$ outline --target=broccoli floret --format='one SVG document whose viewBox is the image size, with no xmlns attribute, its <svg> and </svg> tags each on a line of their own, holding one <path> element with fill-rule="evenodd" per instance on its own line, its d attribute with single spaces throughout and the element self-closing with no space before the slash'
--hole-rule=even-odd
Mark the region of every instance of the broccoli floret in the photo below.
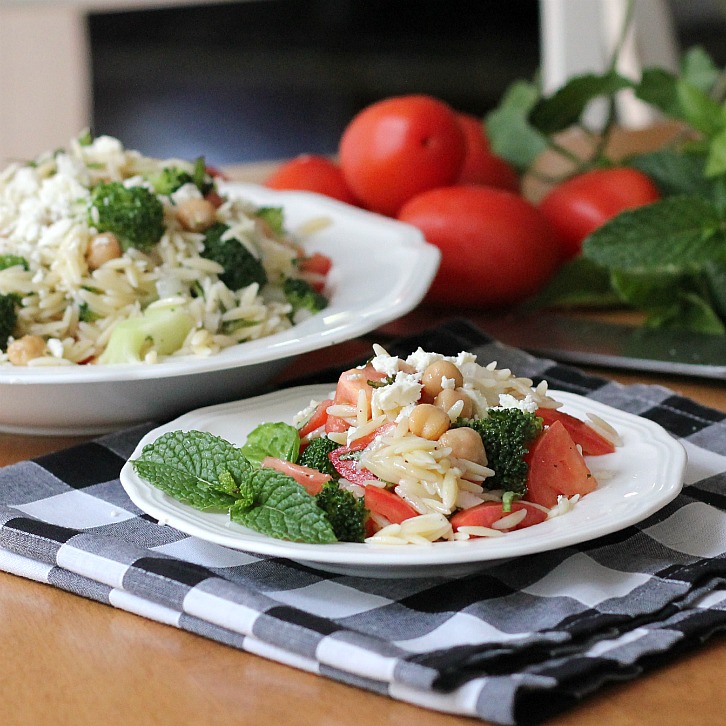
<svg viewBox="0 0 726 726">
<path fill-rule="evenodd" d="M 502 409 L 489 409 L 487 417 L 482 419 L 461 420 L 459 424 L 471 427 L 479 433 L 482 439 L 487 456 L 489 467 L 496 473 L 484 481 L 489 489 L 502 489 L 520 495 L 525 495 L 528 470 L 524 457 L 528 451 L 528 444 L 536 438 L 543 429 L 543 421 L 533 413 L 516 408 L 504 408 Z"/>
<path fill-rule="evenodd" d="M 166 167 L 156 175 L 150 178 L 149 180 L 157 194 L 164 195 L 170 195 L 184 185 L 193 182 L 192 175 L 188 172 L 177 167 Z"/>
<path fill-rule="evenodd" d="M 13 334 L 17 321 L 17 305 L 18 303 L 17 296 L 12 294 L 6 295 L 0 294 L 0 350 L 4 351 L 7 347 L 9 337 Z"/>
<path fill-rule="evenodd" d="M 335 480 L 324 483 L 322 490 L 315 497 L 318 505 L 326 514 L 338 541 L 349 542 L 363 542 L 365 538 L 365 522 L 367 514 L 363 499 L 355 496 L 349 491 L 340 488 Z"/>
<path fill-rule="evenodd" d="M 93 188 L 88 213 L 89 224 L 100 232 L 109 232 L 115 235 L 124 250 L 133 247 L 146 252 L 160 240 L 164 232 L 164 212 L 162 204 L 152 192 L 141 186 L 125 187 L 121 182 L 99 183 Z"/>
<path fill-rule="evenodd" d="M 316 291 L 307 281 L 297 278 L 286 278 L 283 287 L 284 294 L 287 300 L 292 307 L 290 318 L 294 320 L 301 311 L 308 313 L 316 313 L 328 306 L 328 299 L 322 294 Z"/>
<path fill-rule="evenodd" d="M 154 350 L 160 355 L 168 355 L 179 349 L 194 325 L 194 320 L 188 313 L 173 307 L 148 308 L 142 316 L 121 321 L 113 329 L 106 348 L 99 358 L 101 364 L 139 363 L 149 351 Z"/>
<path fill-rule="evenodd" d="M 231 290 L 238 290 L 256 282 L 261 286 L 267 284 L 267 275 L 261 262 L 236 238 L 221 239 L 229 227 L 222 223 L 216 223 L 205 232 L 204 247 L 201 255 L 220 264 L 225 270 L 219 277 Z"/>
<path fill-rule="evenodd" d="M 195 162 L 192 172 L 176 166 L 165 167 L 157 174 L 149 179 L 157 194 L 168 196 L 186 184 L 191 183 L 195 184 L 203 196 L 214 188 L 214 181 L 212 177 L 207 171 L 204 157 L 199 157 Z"/>
<path fill-rule="evenodd" d="M 339 475 L 327 455 L 341 445 L 326 437 L 319 437 L 311 440 L 307 447 L 303 450 L 298 459 L 298 463 L 309 467 L 338 479 Z"/>
</svg>

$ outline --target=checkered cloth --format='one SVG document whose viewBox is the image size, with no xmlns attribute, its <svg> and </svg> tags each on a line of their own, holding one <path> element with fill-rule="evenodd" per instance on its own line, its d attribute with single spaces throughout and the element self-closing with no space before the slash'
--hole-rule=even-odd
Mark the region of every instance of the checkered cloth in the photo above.
<svg viewBox="0 0 726 726">
<path fill-rule="evenodd" d="M 609 682 L 630 679 L 696 645 L 726 625 L 726 416 L 659 387 L 640 385 L 624 387 L 495 343 L 462 320 L 387 346 L 390 352 L 404 354 L 417 346 L 453 355 L 464 349 L 538 380 L 545 377 L 553 387 L 577 393 L 658 422 L 685 445 L 689 458 L 685 490 L 677 499 L 642 524 L 584 544 L 484 567 L 474 574 L 455 578 L 375 579 L 329 574 L 282 559 L 237 552 L 190 537 L 143 514 L 127 499 L 118 479 L 120 467 L 150 426 L 140 427 L 0 470 L 0 568 L 322 676 L 436 710 L 477 717 L 501 724 L 536 723 L 565 709 Z"/>
</svg>

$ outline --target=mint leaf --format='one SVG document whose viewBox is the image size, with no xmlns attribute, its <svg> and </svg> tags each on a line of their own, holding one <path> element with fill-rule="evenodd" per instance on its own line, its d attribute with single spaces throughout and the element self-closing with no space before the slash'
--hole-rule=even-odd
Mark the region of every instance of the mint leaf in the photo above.
<svg viewBox="0 0 726 726">
<path fill-rule="evenodd" d="M 645 102 L 651 104 L 668 116 L 682 119 L 682 114 L 678 100 L 677 88 L 678 78 L 673 74 L 661 68 L 646 68 L 641 75 L 641 79 L 635 90 L 636 96 Z"/>
<path fill-rule="evenodd" d="M 588 74 L 573 77 L 551 96 L 545 99 L 540 99 L 529 114 L 529 121 L 539 131 L 546 134 L 552 134 L 564 130 L 577 123 L 588 105 L 597 98 L 611 96 L 619 91 L 633 86 L 632 82 L 614 71 L 610 71 L 602 75 Z"/>
<path fill-rule="evenodd" d="M 237 482 L 243 482 L 252 468 L 237 448 L 225 440 L 207 432 L 195 431 L 172 431 L 165 434 L 143 448 L 139 458 L 131 462 L 138 474 L 152 485 L 176 499 L 197 509 L 227 509 L 235 501 L 235 497 L 218 490 L 220 480 L 228 482 L 230 475 Z"/>
<path fill-rule="evenodd" d="M 713 182 L 705 178 L 704 173 L 706 158 L 704 154 L 666 148 L 656 151 L 632 157 L 627 160 L 628 165 L 641 171 L 651 178 L 658 188 L 662 196 L 693 195 L 700 196 L 710 199 L 715 199 L 716 193 Z"/>
<path fill-rule="evenodd" d="M 653 311 L 670 308 L 673 304 L 674 290 L 678 289 L 684 276 L 679 272 L 671 272 L 661 271 L 649 273 L 645 272 L 628 272 L 617 270 L 612 272 L 611 281 L 612 287 L 624 301 L 637 308 L 645 309 Z"/>
<path fill-rule="evenodd" d="M 619 298 L 611 291 L 610 274 L 608 269 L 582 256 L 578 256 L 564 263 L 536 297 L 526 303 L 524 307 L 536 309 L 546 307 L 580 307 L 587 306 L 598 307 L 619 303 Z"/>
<path fill-rule="evenodd" d="M 306 492 L 304 488 L 290 477 L 270 468 L 260 468 L 252 472 L 247 481 L 252 493 L 252 501 L 243 501 L 233 504 L 230 510 L 230 518 L 239 524 L 271 537 L 290 541 L 317 544 L 329 544 L 337 541 L 333 529 L 324 512 L 317 504 L 315 498 Z"/>
<path fill-rule="evenodd" d="M 242 453 L 252 464 L 260 465 L 266 456 L 270 456 L 288 461 L 295 462 L 299 454 L 300 442 L 299 432 L 295 427 L 283 422 L 265 423 L 258 426 L 249 434 L 245 443 L 241 448 Z"/>
<path fill-rule="evenodd" d="M 646 321 L 646 326 L 692 331 L 712 335 L 723 335 L 726 331 L 726 327 L 710 305 L 702 296 L 692 292 L 678 292 L 673 303 L 666 309 L 651 313 Z"/>
<path fill-rule="evenodd" d="M 724 127 L 722 107 L 705 92 L 681 79 L 676 82 L 677 103 L 681 114 L 681 118 L 707 137 L 711 137 L 719 133 Z"/>
<path fill-rule="evenodd" d="M 485 119 L 486 131 L 493 152 L 506 160 L 521 171 L 528 169 L 539 155 L 548 148 L 549 142 L 546 136 L 532 126 L 527 118 L 530 111 L 540 96 L 538 88 L 532 83 L 525 81 L 517 81 L 510 86 L 503 96 L 499 106 L 488 114 Z"/>
<path fill-rule="evenodd" d="M 707 93 L 711 91 L 720 74 L 720 70 L 715 64 L 709 54 L 701 47 L 696 46 L 686 51 L 683 55 L 680 65 L 681 77 L 691 85 Z"/>
<path fill-rule="evenodd" d="M 726 174 L 726 128 L 714 136 L 709 145 L 708 155 L 705 170 L 705 174 L 708 178 Z"/>
<path fill-rule="evenodd" d="M 710 293 L 711 303 L 716 312 L 726 321 L 726 263 L 707 263 L 704 267 L 704 277 Z"/>
<path fill-rule="evenodd" d="M 594 262 L 610 269 L 641 273 L 668 272 L 696 272 L 709 262 L 726 262 L 726 235 L 724 231 L 724 220 L 714 205 L 706 200 L 691 196 L 671 198 L 621 213 L 594 232 L 583 243 L 583 255 Z"/>
</svg>

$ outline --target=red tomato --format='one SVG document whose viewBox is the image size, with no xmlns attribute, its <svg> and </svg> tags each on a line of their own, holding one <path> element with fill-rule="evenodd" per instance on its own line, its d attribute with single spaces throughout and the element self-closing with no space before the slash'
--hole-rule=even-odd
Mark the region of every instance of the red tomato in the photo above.
<svg viewBox="0 0 726 726">
<path fill-rule="evenodd" d="M 311 255 L 306 257 L 299 257 L 296 262 L 302 278 L 308 282 L 314 289 L 321 293 L 324 288 L 326 283 L 327 276 L 332 266 L 332 259 L 326 255 L 316 252 Z"/>
<path fill-rule="evenodd" d="M 485 502 L 470 508 L 458 511 L 451 519 L 451 523 L 454 530 L 466 526 L 478 526 L 491 528 L 494 523 L 509 513 L 503 511 L 502 504 L 497 502 Z M 527 502 L 512 502 L 511 513 L 523 510 L 527 512 L 523 520 L 513 527 L 504 531 L 520 529 L 540 523 L 547 518 L 547 513 Z"/>
<path fill-rule="evenodd" d="M 405 520 L 413 517 L 418 516 L 418 512 L 409 504 L 395 493 L 384 488 L 373 486 L 365 486 L 364 503 L 366 508 L 371 512 L 383 517 L 391 523 L 399 524 Z"/>
<path fill-rule="evenodd" d="M 596 169 L 571 178 L 550 191 L 539 204 L 540 209 L 560 235 L 566 257 L 573 257 L 579 253 L 584 238 L 622 211 L 657 201 L 660 197 L 658 189 L 650 178 L 638 170 L 625 167 L 616 167 L 605 169 Z"/>
<path fill-rule="evenodd" d="M 327 455 L 336 471 L 347 480 L 352 483 L 364 486 L 367 481 L 375 480 L 377 477 L 364 467 L 361 467 L 357 460 L 341 458 L 346 454 L 350 453 L 351 449 L 348 447 L 338 447 Z"/>
<path fill-rule="evenodd" d="M 299 430 L 299 435 L 301 439 L 327 423 L 328 418 L 327 409 L 333 403 L 333 399 L 326 399 L 318 404 L 310 417 Z"/>
<path fill-rule="evenodd" d="M 527 485 L 528 491 L 527 496 L 528 500 L 549 508 L 556 505 L 558 495 L 572 496 L 576 494 L 583 496 L 593 491 L 598 484 L 586 464 L 582 455 L 564 426 L 560 421 L 555 421 L 537 438 L 526 457 L 529 467 Z"/>
<path fill-rule="evenodd" d="M 327 275 L 332 266 L 332 259 L 326 255 L 319 252 L 315 252 L 310 255 L 298 259 L 297 262 L 298 269 L 303 273 L 310 273 L 323 276 Z"/>
<path fill-rule="evenodd" d="M 353 192 L 367 208 L 393 217 L 408 199 L 423 191 L 454 183 L 460 171 L 465 155 L 464 135 L 452 109 L 444 102 L 425 95 L 409 95 L 385 99 L 369 106 L 356 115 L 347 126 L 340 140 L 339 155 L 344 178 Z"/>
<path fill-rule="evenodd" d="M 316 192 L 353 205 L 358 203 L 346 183 L 341 170 L 337 163 L 323 156 L 304 154 L 284 163 L 265 180 L 264 185 L 270 188 L 280 190 L 298 190 Z"/>
<path fill-rule="evenodd" d="M 261 466 L 267 468 L 272 468 L 291 477 L 297 482 L 305 488 L 308 493 L 314 496 L 320 492 L 324 483 L 331 480 L 331 476 L 320 472 L 307 466 L 296 464 L 286 460 L 268 456 L 261 462 Z"/>
<path fill-rule="evenodd" d="M 360 466 L 357 460 L 345 458 L 352 452 L 362 451 L 378 436 L 395 427 L 396 423 L 388 423 L 379 427 L 372 432 L 355 440 L 346 446 L 342 446 L 334 450 L 328 455 L 331 462 L 338 473 L 352 483 L 356 483 L 362 485 L 367 481 L 377 478 L 368 470 Z"/>
<path fill-rule="evenodd" d="M 536 415 L 542 418 L 545 425 L 549 426 L 556 421 L 561 421 L 575 443 L 581 447 L 584 455 L 601 455 L 615 452 L 615 446 L 607 439 L 585 422 L 564 412 L 554 409 L 542 408 L 537 410 Z"/>
<path fill-rule="evenodd" d="M 499 307 L 521 301 L 537 292 L 556 270 L 561 258 L 559 242 L 555 233 L 538 209 L 521 197 L 509 191 L 480 186 L 461 185 L 431 190 L 410 200 L 399 212 L 398 218 L 419 228 L 429 242 L 440 248 L 442 255 L 440 267 L 427 297 L 428 302 L 451 306 Z"/>
<path fill-rule="evenodd" d="M 492 152 L 483 123 L 473 115 L 458 112 L 457 118 L 464 133 L 466 145 L 466 151 L 463 165 L 457 180 L 457 184 L 479 184 L 501 188 L 516 192 L 519 190 L 519 179 L 516 169 L 503 159 Z"/>
<path fill-rule="evenodd" d="M 386 378 L 386 374 L 376 371 L 370 364 L 362 368 L 355 368 L 344 371 L 340 376 L 337 384 L 334 399 L 334 404 L 345 404 L 356 406 L 358 401 L 359 392 L 364 390 L 368 407 L 368 411 L 370 414 L 370 405 L 373 389 L 368 381 L 381 381 Z"/>
</svg>

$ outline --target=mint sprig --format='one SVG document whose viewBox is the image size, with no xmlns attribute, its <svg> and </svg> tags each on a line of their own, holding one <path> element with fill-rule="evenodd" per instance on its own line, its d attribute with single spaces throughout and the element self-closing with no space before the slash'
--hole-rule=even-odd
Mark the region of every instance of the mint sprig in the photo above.
<svg viewBox="0 0 726 726">
<path fill-rule="evenodd" d="M 174 499 L 197 509 L 228 511 L 232 520 L 262 534 L 284 540 L 317 544 L 337 542 L 333 528 L 324 510 L 318 506 L 316 499 L 291 477 L 270 468 L 256 468 L 244 457 L 242 449 L 211 433 L 191 430 L 167 432 L 143 448 L 138 458 L 131 463 L 139 476 Z M 284 431 L 279 425 L 274 425 L 268 430 L 273 436 L 273 448 L 282 442 L 290 442 Z"/>
<path fill-rule="evenodd" d="M 270 468 L 255 469 L 248 479 L 247 483 L 252 494 L 252 499 L 246 501 L 240 500 L 234 503 L 230 510 L 230 518 L 235 522 L 272 537 L 297 542 L 320 544 L 329 544 L 337 541 L 332 527 L 325 513 L 317 504 L 315 498 L 308 494 L 304 488 L 290 477 Z"/>
<path fill-rule="evenodd" d="M 229 476 L 238 484 L 246 479 L 252 467 L 236 447 L 224 439 L 205 432 L 195 431 L 173 431 L 164 434 L 144 447 L 138 459 L 131 463 L 140 476 L 163 492 L 184 503 L 201 510 L 227 509 L 235 502 L 235 497 L 224 491 L 225 486 L 220 487 L 220 479 L 228 481 Z"/>
</svg>

